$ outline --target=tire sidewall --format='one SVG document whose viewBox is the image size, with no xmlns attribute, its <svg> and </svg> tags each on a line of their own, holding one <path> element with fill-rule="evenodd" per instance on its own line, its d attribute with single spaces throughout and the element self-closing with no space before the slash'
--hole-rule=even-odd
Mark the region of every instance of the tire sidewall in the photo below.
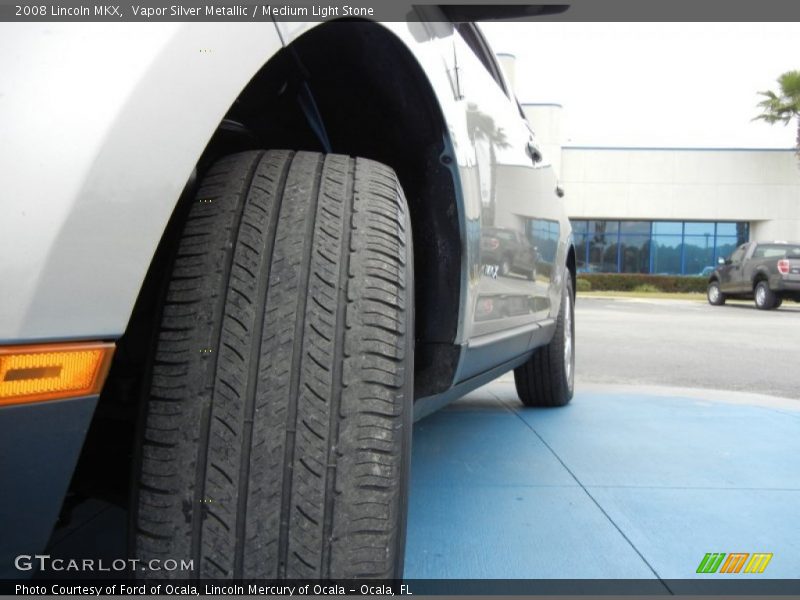
<svg viewBox="0 0 800 600">
<path fill-rule="evenodd" d="M 714 281 L 709 284 L 707 290 L 707 296 L 708 302 L 712 305 L 716 306 L 720 305 L 721 301 L 721 293 L 720 288 L 718 282 Z M 716 289 L 716 294 L 712 294 L 712 289 Z"/>
<path fill-rule="evenodd" d="M 515 387 L 520 400 L 526 407 L 562 407 L 569 403 L 573 396 L 575 385 L 575 300 L 573 276 L 569 269 L 565 269 L 564 282 L 561 288 L 559 311 L 556 316 L 551 339 L 546 345 L 536 349 L 527 361 L 514 370 Z M 566 345 L 569 340 L 569 353 Z"/>
<path fill-rule="evenodd" d="M 768 285 L 765 281 L 759 281 L 754 291 L 754 301 L 757 308 L 761 310 L 768 310 L 775 304 L 769 300 L 771 295 Z M 761 294 L 763 294 L 763 301 L 758 300 Z"/>
<path fill-rule="evenodd" d="M 562 363 L 564 366 L 562 370 L 562 381 L 567 395 L 570 399 L 574 392 L 575 368 L 575 334 L 574 303 L 575 295 L 572 289 L 572 280 L 570 274 L 567 273 L 566 281 L 562 295 L 562 309 L 560 317 L 562 320 L 562 330 L 561 349 Z M 565 357 L 563 357 L 567 340 L 567 333 L 571 342 L 570 363 L 570 368 L 567 369 Z"/>
<path fill-rule="evenodd" d="M 414 383 L 415 331 L 416 316 L 414 299 L 415 295 L 414 254 L 411 219 L 405 195 L 401 194 L 403 209 L 406 215 L 407 249 L 406 259 L 408 264 L 407 277 L 406 348 L 406 366 L 405 399 L 406 404 L 403 408 L 403 427 L 400 481 L 400 503 L 396 536 L 396 542 L 394 568 L 394 576 L 398 578 L 403 577 L 405 562 L 405 552 L 407 541 L 408 504 L 410 488 L 410 474 L 412 455 L 412 447 Z"/>
</svg>

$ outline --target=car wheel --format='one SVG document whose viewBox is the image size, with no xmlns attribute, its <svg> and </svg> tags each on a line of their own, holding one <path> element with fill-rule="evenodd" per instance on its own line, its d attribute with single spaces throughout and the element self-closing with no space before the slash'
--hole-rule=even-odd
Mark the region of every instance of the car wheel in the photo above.
<svg viewBox="0 0 800 600">
<path fill-rule="evenodd" d="M 757 283 L 754 292 L 755 305 L 758 309 L 765 310 L 769 310 L 775 308 L 776 296 L 770 289 L 767 281 L 762 280 Z"/>
<path fill-rule="evenodd" d="M 707 290 L 707 297 L 708 301 L 711 305 L 718 306 L 724 305 L 726 300 L 726 296 L 720 290 L 719 284 L 716 280 L 709 283 Z"/>
<path fill-rule="evenodd" d="M 779 297 L 776 297 L 775 302 L 773 308 L 777 309 L 778 308 L 782 305 L 783 299 Z"/>
<path fill-rule="evenodd" d="M 398 180 L 390 168 L 366 159 L 306 152 L 256 151 L 224 157 L 206 175 L 183 228 L 166 293 L 138 447 L 131 536 L 135 555 L 144 564 L 154 558 L 177 557 L 193 560 L 191 572 L 161 573 L 164 577 L 277 579 L 396 578 L 402 576 L 410 451 L 413 359 L 413 296 L 411 234 L 406 203 Z"/>
<path fill-rule="evenodd" d="M 575 344 L 574 329 L 574 297 L 571 278 L 568 272 L 562 293 L 561 304 L 554 335 L 549 344 L 539 349 L 522 365 L 514 371 L 516 390 L 521 401 L 525 406 L 536 407 L 550 407 L 566 405 L 573 398 L 574 386 Z"/>
</svg>

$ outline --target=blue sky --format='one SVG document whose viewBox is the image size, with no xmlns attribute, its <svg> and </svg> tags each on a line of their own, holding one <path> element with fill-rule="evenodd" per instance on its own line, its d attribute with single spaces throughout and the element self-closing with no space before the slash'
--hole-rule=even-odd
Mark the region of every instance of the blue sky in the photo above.
<svg viewBox="0 0 800 600">
<path fill-rule="evenodd" d="M 794 146 L 796 126 L 771 125 L 750 120 L 757 114 L 758 90 L 777 89 L 776 77 L 786 70 L 800 70 L 800 23 L 483 23 L 482 28 L 495 51 L 514 54 L 517 58 L 516 73 L 517 94 L 521 102 L 555 102 L 564 106 L 566 142 L 573 145 L 703 147 L 756 147 L 785 148 Z"/>
</svg>

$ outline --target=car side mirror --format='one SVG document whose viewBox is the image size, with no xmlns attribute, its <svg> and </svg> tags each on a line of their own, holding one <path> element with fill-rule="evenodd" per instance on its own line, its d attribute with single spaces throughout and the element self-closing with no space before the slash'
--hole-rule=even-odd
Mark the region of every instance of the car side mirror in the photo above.
<svg viewBox="0 0 800 600">
<path fill-rule="evenodd" d="M 719 257 L 717 260 L 717 264 L 720 265 L 725 265 L 726 263 L 726 259 L 723 257 Z"/>
</svg>

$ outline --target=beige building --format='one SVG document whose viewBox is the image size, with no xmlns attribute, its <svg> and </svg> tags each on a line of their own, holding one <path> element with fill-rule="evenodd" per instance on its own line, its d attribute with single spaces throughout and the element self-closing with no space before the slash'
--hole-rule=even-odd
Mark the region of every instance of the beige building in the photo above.
<svg viewBox="0 0 800 600">
<path fill-rule="evenodd" d="M 800 241 L 800 162 L 792 149 L 702 148 L 627 148 L 563 146 L 562 107 L 556 104 L 528 104 L 522 106 L 535 130 L 544 155 L 556 171 L 565 192 L 564 201 L 574 228 L 579 267 L 582 271 L 698 274 L 734 249 L 738 244 L 751 240 L 781 240 Z"/>
</svg>

